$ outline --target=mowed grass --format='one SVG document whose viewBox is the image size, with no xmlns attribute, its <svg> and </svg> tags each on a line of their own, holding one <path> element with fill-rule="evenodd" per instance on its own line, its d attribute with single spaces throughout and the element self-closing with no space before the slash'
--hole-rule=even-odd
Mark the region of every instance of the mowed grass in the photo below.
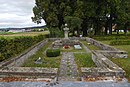
<svg viewBox="0 0 130 87">
<path fill-rule="evenodd" d="M 121 67 L 126 71 L 126 76 L 128 79 L 130 83 L 130 45 L 120 45 L 118 46 L 113 46 L 117 48 L 128 52 L 128 58 L 111 58 L 112 61 Z"/>
<path fill-rule="evenodd" d="M 75 60 L 79 68 L 84 67 L 96 67 L 96 66 L 92 59 L 91 53 L 75 53 L 74 56 L 75 56 Z"/>
<path fill-rule="evenodd" d="M 45 53 L 45 50 L 50 46 L 52 42 L 50 42 L 44 46 L 35 54 L 28 59 L 23 65 L 23 67 L 46 67 L 50 68 L 48 67 L 55 68 L 59 68 L 60 67 L 61 55 L 57 57 L 47 57 Z M 35 62 L 40 56 L 42 60 L 42 64 L 36 64 Z"/>
<path fill-rule="evenodd" d="M 41 34 L 44 35 L 49 34 L 49 31 L 45 31 L 43 32 L 26 32 L 16 33 L 4 34 L 0 34 L 0 39 L 2 37 L 7 38 L 12 37 L 25 36 L 36 36 Z"/>
<path fill-rule="evenodd" d="M 126 71 L 126 77 L 129 81 L 130 83 L 130 45 L 115 45 L 114 47 L 118 49 L 123 50 L 128 52 L 128 58 L 110 58 L 112 61 L 122 68 L 124 68 L 122 69 Z M 102 42 L 109 45 L 109 44 L 111 40 L 107 41 L 100 41 Z"/>
<path fill-rule="evenodd" d="M 101 49 L 91 44 L 89 45 L 88 43 L 90 42 L 85 41 L 81 41 L 84 45 L 88 47 L 88 49 L 93 50 L 98 50 Z"/>
</svg>

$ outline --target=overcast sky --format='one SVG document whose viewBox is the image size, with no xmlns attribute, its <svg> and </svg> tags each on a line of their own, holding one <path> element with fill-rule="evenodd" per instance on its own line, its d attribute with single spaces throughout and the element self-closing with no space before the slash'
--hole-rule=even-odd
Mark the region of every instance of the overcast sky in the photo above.
<svg viewBox="0 0 130 87">
<path fill-rule="evenodd" d="M 0 28 L 4 28 L 19 27 L 23 27 L 38 26 L 45 25 L 44 21 L 42 24 L 38 25 L 32 22 L 31 17 L 33 16 L 33 12 L 32 9 L 35 5 L 35 0 L 0 0 Z"/>
</svg>

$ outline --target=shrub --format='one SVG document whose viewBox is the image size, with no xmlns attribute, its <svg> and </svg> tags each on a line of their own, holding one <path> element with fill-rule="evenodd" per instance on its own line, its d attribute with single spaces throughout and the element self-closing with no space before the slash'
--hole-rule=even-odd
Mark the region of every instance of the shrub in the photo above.
<svg viewBox="0 0 130 87">
<path fill-rule="evenodd" d="M 100 37 L 96 36 L 98 37 L 94 37 L 94 39 L 102 41 L 106 40 L 104 41 L 109 40 L 120 40 L 129 39 L 129 37 L 127 36 L 104 36 Z"/>
<path fill-rule="evenodd" d="M 56 37 L 56 38 L 59 37 L 64 37 L 64 35 L 63 31 L 58 28 L 49 28 L 50 34 L 50 36 L 48 36 L 53 38 Z"/>
<path fill-rule="evenodd" d="M 111 41 L 110 44 L 111 45 L 130 45 L 130 41 L 128 40 L 113 40 L 115 41 Z"/>
<path fill-rule="evenodd" d="M 31 37 L 31 36 L 22 37 L 24 36 L 20 37 L 17 37 L 9 39 L 5 38 L 1 38 L 0 41 L 0 62 L 4 60 L 15 56 L 19 54 L 30 47 L 39 42 L 43 40 L 44 38 L 44 36 L 42 35 L 40 35 L 38 36 Z"/>
<path fill-rule="evenodd" d="M 56 57 L 60 55 L 60 49 L 48 49 L 46 52 L 47 57 Z"/>
</svg>

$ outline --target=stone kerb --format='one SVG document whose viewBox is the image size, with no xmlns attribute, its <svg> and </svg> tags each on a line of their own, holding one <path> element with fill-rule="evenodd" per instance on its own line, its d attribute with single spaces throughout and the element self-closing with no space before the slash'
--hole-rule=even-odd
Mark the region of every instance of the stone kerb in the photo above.
<svg viewBox="0 0 130 87">
<path fill-rule="evenodd" d="M 93 55 L 95 55 L 94 58 L 91 58 L 95 61 L 94 62 L 102 61 L 98 63 L 100 63 L 105 65 L 105 69 L 106 67 L 113 70 L 124 70 L 111 61 L 106 57 L 102 54 L 97 51 L 92 51 Z M 102 67 L 98 65 L 97 65 L 97 67 Z M 92 57 L 93 57 L 93 56 L 92 55 Z"/>
<path fill-rule="evenodd" d="M 94 77 L 92 76 L 99 77 L 113 77 L 114 76 L 123 78 L 125 75 L 125 71 L 114 63 L 107 58 L 105 56 L 98 52 L 94 51 L 92 51 L 93 55 L 92 53 L 92 59 L 96 65 L 98 67 L 90 68 L 83 67 L 82 66 L 81 71 L 83 75 L 83 77 L 91 76 Z"/>
<path fill-rule="evenodd" d="M 70 37 L 67 39 L 72 40 L 84 40 L 85 42 L 86 38 L 87 37 Z M 52 41 L 61 40 L 65 38 L 48 38 L 48 40 Z"/>
<path fill-rule="evenodd" d="M 44 40 L 40 42 L 32 47 L 28 49 L 18 56 L 14 58 L 9 59 L 11 60 L 4 61 L 0 63 L 1 68 L 3 68 L 5 66 L 11 67 L 14 66 L 16 67 L 17 65 L 17 67 L 22 65 L 26 59 L 27 60 L 31 55 L 35 54 L 35 52 L 36 52 L 43 46 L 48 42 L 48 40 Z"/>
<path fill-rule="evenodd" d="M 102 50 L 98 50 L 98 52 L 99 52 L 107 57 L 116 58 L 128 58 L 128 53 L 125 51 L 112 51 Z"/>
<path fill-rule="evenodd" d="M 32 47 L 28 49 L 24 52 L 18 56 L 9 60 L 1 62 L 0 65 L 1 66 L 0 73 L 0 77 L 28 77 L 33 78 L 33 77 L 37 78 L 35 77 L 46 78 L 51 78 L 53 79 L 57 76 L 58 68 L 50 68 L 34 67 L 20 67 L 28 58 L 34 54 L 42 47 L 46 44 L 48 43 L 48 39 L 44 40 L 38 43 Z"/>
<path fill-rule="evenodd" d="M 55 78 L 57 75 L 58 68 L 49 68 L 35 67 L 4 67 L 4 68 L 0 70 L 0 77 L 14 77 L 12 76 L 16 77 L 14 76 L 21 77 L 36 77 L 51 78 Z"/>
<path fill-rule="evenodd" d="M 115 48 L 108 45 L 102 43 L 98 41 L 88 37 L 86 37 L 86 40 L 92 44 L 98 47 L 103 50 L 116 51 L 117 51 L 119 50 Z"/>
<path fill-rule="evenodd" d="M 112 57 L 119 58 L 127 58 L 128 57 L 128 53 L 125 51 L 119 50 L 113 47 L 102 43 L 91 38 L 88 38 L 87 36 L 86 40 L 90 43 L 100 48 L 101 49 L 103 50 L 99 52 L 101 52 L 102 53 L 108 56 L 109 55 L 110 56 L 111 54 Z M 104 52 L 105 53 L 103 53 L 103 52 Z M 114 55 L 115 54 L 117 55 Z M 115 56 L 112 56 L 113 55 Z"/>
<path fill-rule="evenodd" d="M 94 67 L 96 68 L 90 68 L 82 67 L 81 70 L 84 78 L 85 77 L 91 76 L 94 77 L 113 77 L 114 76 L 123 78 L 124 76 L 124 71 L 123 73 L 121 72 L 116 71 L 112 70 L 114 71 L 109 71 L 109 69 L 105 69 Z"/>
<path fill-rule="evenodd" d="M 109 76 L 114 77 L 112 76 L 121 77 L 123 78 L 125 75 L 125 71 L 114 63 L 107 58 L 107 57 L 120 58 L 127 58 L 128 54 L 126 51 L 121 51 L 115 48 L 108 45 L 102 43 L 91 38 L 86 38 L 87 41 L 92 44 L 100 48 L 101 49 L 103 50 L 93 50 L 92 53 L 92 59 L 96 65 L 98 67 L 90 68 L 83 67 L 82 66 L 81 71 L 84 77 L 90 76 L 94 76 L 101 77 L 99 76 L 104 77 Z"/>
</svg>

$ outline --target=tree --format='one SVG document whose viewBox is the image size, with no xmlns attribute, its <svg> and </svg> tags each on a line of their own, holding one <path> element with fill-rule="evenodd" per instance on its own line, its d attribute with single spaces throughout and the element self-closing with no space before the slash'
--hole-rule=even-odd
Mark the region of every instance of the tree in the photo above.
<svg viewBox="0 0 130 87">
<path fill-rule="evenodd" d="M 75 29 L 76 30 L 78 35 L 80 34 L 81 25 L 82 21 L 83 20 L 77 17 L 67 16 L 63 19 L 65 19 L 65 21 L 69 27 L 71 32 L 73 32 L 73 36 L 74 34 Z"/>
<path fill-rule="evenodd" d="M 75 1 L 77 0 L 34 0 L 36 1 L 36 5 L 33 9 L 34 15 L 34 17 L 32 17 L 32 20 L 37 23 L 40 23 L 42 18 L 43 19 L 44 19 L 46 23 L 49 27 L 59 27 L 57 28 L 61 29 L 61 27 L 64 23 L 64 16 L 67 16 L 73 14 L 73 12 L 75 8 L 75 3 L 76 3 Z"/>
<path fill-rule="evenodd" d="M 112 34 L 112 24 L 116 22 L 121 24 L 124 23 L 123 25 L 126 26 L 130 23 L 129 21 L 130 19 L 130 5 L 129 7 L 130 1 L 128 0 L 91 0 L 34 0 L 36 1 L 36 5 L 33 9 L 34 17 L 32 17 L 33 22 L 37 23 L 41 23 L 42 18 L 46 23 L 48 27 L 58 27 L 62 32 L 62 27 L 68 19 L 66 21 L 66 16 L 73 17 L 74 22 L 70 17 L 71 21 L 71 28 L 74 29 L 76 29 L 77 26 L 79 27 L 79 25 L 81 25 L 82 30 L 83 32 L 83 36 L 87 36 L 87 30 L 88 30 L 90 25 L 94 25 L 95 35 L 97 35 L 101 33 L 101 28 L 104 27 L 105 27 L 105 32 L 107 35 L 107 30 L 109 30 L 109 34 Z M 78 21 L 79 19 L 83 19 L 81 20 L 83 21 Z M 106 16 L 108 14 L 111 16 Z M 82 24 L 78 24 L 78 25 L 76 24 L 79 23 L 81 23 Z M 76 27 L 74 27 L 72 28 L 72 26 L 76 26 Z M 76 23 L 76 20 L 78 22 Z M 127 28 L 126 27 L 125 32 Z M 80 18 L 78 19 L 76 18 Z"/>
</svg>

